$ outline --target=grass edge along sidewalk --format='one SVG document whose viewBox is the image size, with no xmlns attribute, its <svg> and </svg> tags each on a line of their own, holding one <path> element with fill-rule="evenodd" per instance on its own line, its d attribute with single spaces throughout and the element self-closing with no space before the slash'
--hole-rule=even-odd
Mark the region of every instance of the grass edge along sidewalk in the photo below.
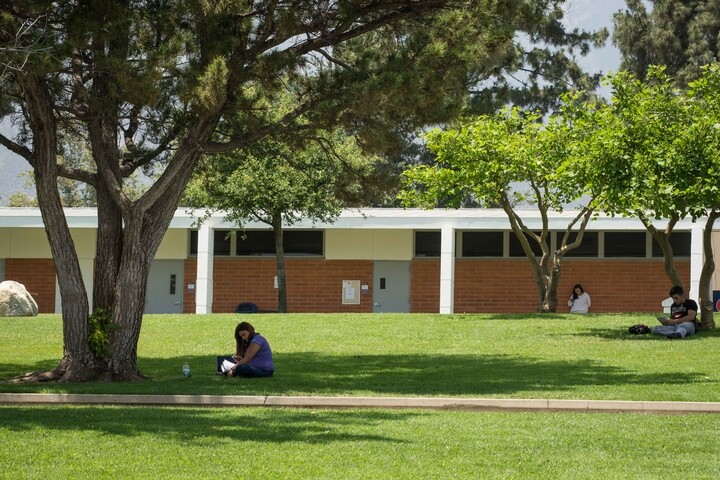
<svg viewBox="0 0 720 480">
<path fill-rule="evenodd" d="M 491 399 L 469 398 L 375 397 L 281 396 L 185 395 L 135 395 L 113 394 L 48 394 L 26 393 L 0 393 L 0 405 L 35 404 L 134 405 L 233 407 L 256 406 L 314 408 L 403 408 L 426 409 L 480 410 L 545 411 L 655 413 L 663 414 L 672 413 L 720 413 L 720 402 L 619 401 L 543 399 Z"/>
</svg>

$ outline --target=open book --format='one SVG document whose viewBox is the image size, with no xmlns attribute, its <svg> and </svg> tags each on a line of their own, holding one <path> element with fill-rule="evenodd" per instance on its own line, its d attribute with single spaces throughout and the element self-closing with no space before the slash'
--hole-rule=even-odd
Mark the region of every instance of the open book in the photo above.
<svg viewBox="0 0 720 480">
<path fill-rule="evenodd" d="M 659 322 L 663 325 L 666 325 L 669 320 L 666 316 L 661 316 L 663 315 L 656 317 Z"/>
<path fill-rule="evenodd" d="M 220 369 L 223 374 L 227 373 L 233 366 L 234 368 L 235 363 L 228 360 L 224 360 L 222 364 L 220 365 Z"/>
</svg>

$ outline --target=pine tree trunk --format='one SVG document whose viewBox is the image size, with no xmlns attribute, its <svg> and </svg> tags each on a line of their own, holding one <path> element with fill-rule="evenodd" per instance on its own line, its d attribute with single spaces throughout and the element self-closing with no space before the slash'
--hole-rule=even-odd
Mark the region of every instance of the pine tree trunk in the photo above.
<svg viewBox="0 0 720 480">
<path fill-rule="evenodd" d="M 211 113 L 197 119 L 178 147 L 172 161 L 158 181 L 137 202 L 131 202 L 115 190 L 119 185 L 117 171 L 111 164 L 112 152 L 105 158 L 102 152 L 93 152 L 98 169 L 106 168 L 96 179 L 99 224 L 93 292 L 95 305 L 109 308 L 114 329 L 109 333 L 109 354 L 100 356 L 91 351 L 89 343 L 89 304 L 75 248 L 58 193 L 56 154 L 57 144 L 55 118 L 50 97 L 42 79 L 28 76 L 24 80 L 25 94 L 28 99 L 28 115 L 33 133 L 33 165 L 35 172 L 38 198 L 56 269 L 62 299 L 64 354 L 56 368 L 48 372 L 40 372 L 18 377 L 15 381 L 49 381 L 130 380 L 143 378 L 138 366 L 137 347 L 143 316 L 147 281 L 151 263 L 172 219 L 183 191 L 202 152 L 200 146 L 210 138 L 219 117 L 219 112 Z"/>
<path fill-rule="evenodd" d="M 114 288 L 114 302 L 111 312 L 111 321 L 114 327 L 110 334 L 110 358 L 106 366 L 106 375 L 115 380 L 131 380 L 143 378 L 138 366 L 137 348 L 144 310 L 146 293 L 146 284 L 152 260 L 164 233 L 156 228 L 150 230 L 141 228 L 143 218 L 133 219 L 126 225 L 122 260 Z"/>
<path fill-rule="evenodd" d="M 23 79 L 23 85 L 28 102 L 28 116 L 33 133 L 33 162 L 37 195 L 50 247 L 54 260 L 62 302 L 64 351 L 63 358 L 53 371 L 22 377 L 28 380 L 51 380 L 72 381 L 85 379 L 93 375 L 97 368 L 95 358 L 88 346 L 88 300 L 76 251 L 63 210 L 57 184 L 57 137 L 54 113 L 51 99 L 46 86 L 42 79 L 28 75 Z"/>
</svg>

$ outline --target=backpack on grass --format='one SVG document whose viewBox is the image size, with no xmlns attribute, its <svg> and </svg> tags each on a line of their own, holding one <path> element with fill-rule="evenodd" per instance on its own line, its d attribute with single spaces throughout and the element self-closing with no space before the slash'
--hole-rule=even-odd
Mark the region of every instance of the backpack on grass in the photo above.
<svg viewBox="0 0 720 480">
<path fill-rule="evenodd" d="M 637 324 L 628 328 L 628 333 L 638 335 L 642 334 L 646 334 L 651 333 L 651 329 L 646 325 L 642 324 Z"/>
</svg>

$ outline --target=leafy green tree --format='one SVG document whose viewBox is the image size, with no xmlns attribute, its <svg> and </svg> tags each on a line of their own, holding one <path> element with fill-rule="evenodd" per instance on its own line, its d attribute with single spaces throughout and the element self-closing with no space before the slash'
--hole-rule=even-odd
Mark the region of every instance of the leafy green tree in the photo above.
<svg viewBox="0 0 720 480">
<path fill-rule="evenodd" d="M 720 195 L 715 172 L 719 171 L 720 115 L 716 114 L 720 95 L 720 74 L 715 66 L 706 69 L 699 80 L 690 82 L 688 94 L 673 87 L 673 78 L 666 74 L 664 67 L 651 67 L 644 82 L 626 71 L 610 77 L 614 95 L 611 103 L 601 107 L 603 120 L 598 122 L 599 127 L 585 152 L 594 152 L 593 162 L 588 164 L 596 172 L 595 181 L 604 185 L 604 194 L 599 200 L 599 208 L 607 213 L 637 216 L 663 250 L 665 269 L 671 284 L 684 285 L 675 268 L 670 238 L 678 220 L 689 217 L 694 220 L 707 217 L 704 234 L 705 259 L 698 292 L 703 326 L 714 327 L 709 293 L 711 276 L 714 269 L 711 236 L 720 203 Z M 663 229 L 654 225 L 662 218 L 669 219 Z"/>
<path fill-rule="evenodd" d="M 658 75 L 653 69 L 653 65 L 665 67 L 664 74 L 673 80 L 664 77 L 663 82 L 685 89 L 690 87 L 696 79 L 699 83 L 695 86 L 712 84 L 712 73 L 703 74 L 704 67 L 717 62 L 720 45 L 720 3 L 716 0 L 695 0 L 689 1 L 667 0 L 652 0 L 652 8 L 649 12 L 644 2 L 637 0 L 627 0 L 628 9 L 615 15 L 614 43 L 620 48 L 623 57 L 622 67 L 631 72 L 639 79 L 652 79 Z M 708 142 L 707 129 L 698 131 L 685 127 L 701 119 L 715 118 L 707 111 L 696 111 L 691 123 L 686 122 L 675 132 L 671 132 L 678 143 L 682 141 L 693 154 L 688 156 L 703 166 L 711 155 L 707 152 L 700 156 L 705 160 L 697 160 L 696 153 L 704 148 L 697 146 Z M 711 258 L 712 246 L 710 239 L 705 238 L 706 259 L 701 276 L 699 298 L 702 310 L 703 325 L 714 325 L 709 294 Z M 653 231 L 652 227 L 647 227 L 664 250 L 666 271 L 673 283 L 681 284 L 672 272 L 672 250 L 667 239 L 671 233 L 675 214 L 670 214 L 671 222 L 663 232 Z M 712 225 L 715 216 L 711 199 L 706 197 L 699 204 L 709 206 L 708 225 Z M 695 105 L 708 102 L 707 97 L 700 101 L 693 92 L 690 97 L 695 98 Z M 686 172 L 691 172 L 696 165 L 684 165 Z M 686 135 L 692 131 L 697 137 L 690 138 Z M 701 178 L 705 178 L 706 171 L 700 171 Z M 698 189 L 692 189 L 689 193 L 696 193 Z"/>
<path fill-rule="evenodd" d="M 720 171 L 720 68 L 714 64 L 705 68 L 700 78 L 689 85 L 689 94 L 694 112 L 692 127 L 681 130 L 683 134 L 679 140 L 684 146 L 683 151 L 690 159 L 693 169 L 684 173 L 695 176 L 697 181 L 686 190 L 687 200 L 704 207 L 707 217 L 703 233 L 703 250 L 705 255 L 699 283 L 699 302 L 701 310 L 702 327 L 715 328 L 711 290 L 711 283 L 715 270 L 712 236 L 715 222 L 720 216 L 720 188 L 717 181 L 717 176 Z M 712 112 L 709 116 L 706 112 Z"/>
<path fill-rule="evenodd" d="M 20 193 L 15 193 L 9 196 L 8 201 L 8 207 L 38 207 L 37 200 L 36 198 L 30 196 L 25 193 L 19 192 Z"/>
<path fill-rule="evenodd" d="M 598 193 L 586 187 L 585 168 L 577 159 L 573 146 L 579 143 L 571 124 L 560 116 L 554 117 L 544 124 L 540 122 L 540 114 L 524 114 L 516 108 L 494 116 L 482 116 L 461 122 L 459 126 L 445 131 L 435 130 L 427 135 L 428 146 L 437 156 L 437 164 L 413 167 L 405 172 L 407 188 L 402 196 L 405 202 L 433 208 L 439 202 L 456 207 L 470 194 L 482 205 L 499 205 L 508 217 L 512 229 L 532 267 L 538 293 L 538 312 L 555 312 L 557 308 L 557 288 L 561 271 L 561 261 L 565 254 L 580 245 L 587 225 L 593 214 Z M 570 220 L 556 250 L 551 250 L 548 214 L 551 210 L 560 211 L 570 202 L 582 202 L 575 217 Z M 530 205 L 536 207 L 541 221 L 540 232 L 526 226 L 521 209 Z M 525 192 L 520 185 L 528 185 Z"/>
<path fill-rule="evenodd" d="M 186 192 L 186 203 L 196 207 L 206 207 L 224 212 L 227 218 L 242 227 L 248 221 L 257 221 L 269 225 L 274 233 L 278 287 L 278 312 L 287 313 L 287 296 L 283 230 L 284 225 L 291 225 L 304 218 L 321 222 L 331 222 L 339 215 L 346 192 L 353 196 L 362 188 L 357 181 L 348 180 L 360 176 L 371 167 L 372 157 L 364 156 L 351 137 L 325 134 L 305 141 L 305 145 L 291 145 L 272 139 L 265 139 L 244 150 L 211 156 L 204 159 Z"/>
<path fill-rule="evenodd" d="M 22 125 L 20 135 L 12 139 L 0 134 L 0 145 L 25 158 L 32 167 L 61 292 L 64 330 L 64 356 L 54 370 L 27 377 L 31 380 L 139 379 L 137 352 L 149 267 L 201 155 L 250 147 L 270 133 L 331 129 L 340 124 L 368 144 L 394 125 L 399 133 L 429 123 L 442 123 L 462 109 L 469 87 L 506 62 L 517 31 L 534 32 L 539 20 L 559 15 L 562 0 L 521 0 L 510 2 L 431 0 L 300 2 L 292 0 L 228 1 L 112 0 L 6 0 L 0 4 L 0 64 L 7 65 L 15 58 L 8 47 L 16 44 L 16 33 L 30 24 L 22 44 L 42 46 L 6 72 L 0 92 L 0 105 Z M 58 190 L 58 178 L 78 180 L 94 187 L 98 211 L 98 229 L 91 309 Z M 87 138 L 94 169 L 74 168 L 57 161 L 63 138 Z M 109 324 L 117 326 L 108 335 L 109 347 L 100 354 L 89 349 L 89 312 L 98 308 L 110 313 Z M 142 167 L 154 169 L 160 175 L 138 199 L 129 195 L 123 180 Z M 269 92 L 292 92 L 296 103 L 268 122 Z"/>
<path fill-rule="evenodd" d="M 650 0 L 651 8 L 647 7 L 647 0 L 626 0 L 627 8 L 615 14 L 614 23 L 613 41 L 618 47 L 622 55 L 621 69 L 634 73 L 639 79 L 644 79 L 648 73 L 651 65 L 664 65 L 668 74 L 673 78 L 676 86 L 685 87 L 692 81 L 700 77 L 703 66 L 717 61 L 720 45 L 720 2 L 716 0 Z"/>
</svg>

